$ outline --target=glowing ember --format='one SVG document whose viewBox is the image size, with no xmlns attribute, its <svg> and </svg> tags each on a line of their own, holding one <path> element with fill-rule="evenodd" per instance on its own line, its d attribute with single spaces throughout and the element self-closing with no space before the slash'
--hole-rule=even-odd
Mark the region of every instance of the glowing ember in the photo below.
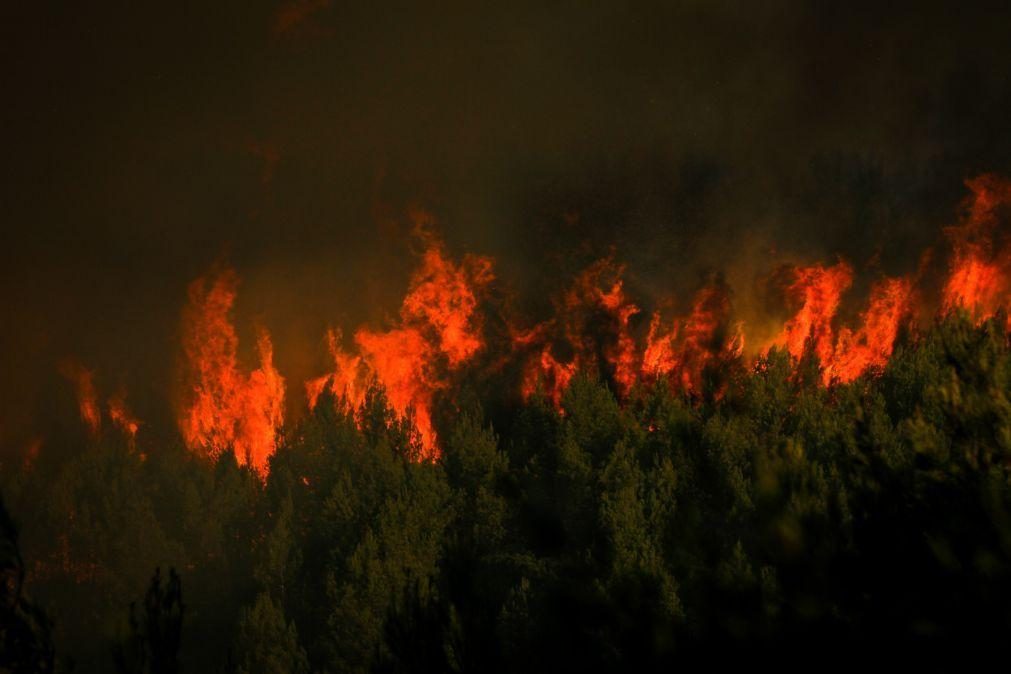
<svg viewBox="0 0 1011 674">
<path fill-rule="evenodd" d="M 273 351 L 269 335 L 262 330 L 257 343 L 260 367 L 246 375 L 240 371 L 237 357 L 238 339 L 230 318 L 238 281 L 234 271 L 226 270 L 194 282 L 189 288 L 189 303 L 183 315 L 183 345 L 187 387 L 180 426 L 185 441 L 192 450 L 205 452 L 213 458 L 231 447 L 241 464 L 249 464 L 262 475 L 266 474 L 269 458 L 275 449 L 276 433 L 283 421 L 284 380 L 273 366 Z"/>
</svg>

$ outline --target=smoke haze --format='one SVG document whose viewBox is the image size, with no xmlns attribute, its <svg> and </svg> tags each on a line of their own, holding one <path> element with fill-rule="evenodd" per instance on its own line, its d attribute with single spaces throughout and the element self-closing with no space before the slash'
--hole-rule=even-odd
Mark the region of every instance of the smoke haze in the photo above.
<svg viewBox="0 0 1011 674">
<path fill-rule="evenodd" d="M 421 207 L 433 215 L 450 251 L 492 256 L 499 281 L 533 317 L 550 311 L 550 295 L 590 263 L 608 255 L 626 265 L 627 291 L 643 306 L 669 297 L 687 303 L 706 277 L 721 273 L 746 306 L 760 301 L 754 280 L 780 263 L 849 260 L 857 273 L 854 292 L 863 297 L 873 274 L 915 272 L 966 194 L 964 180 L 980 173 L 1011 174 L 1011 47 L 1006 34 L 1011 12 L 1003 3 L 970 7 L 864 3 L 550 3 L 397 7 L 318 0 L 173 4 L 154 10 L 117 2 L 98 8 L 26 2 L 2 10 L 4 168 L 0 236 L 0 351 L 0 447 L 20 450 L 54 391 L 70 388 L 59 367 L 69 357 L 93 369 L 101 396 L 125 389 L 136 415 L 153 426 L 170 424 L 180 346 L 180 316 L 189 283 L 223 260 L 240 273 L 235 320 L 243 357 L 253 362 L 257 328 L 271 332 L 277 369 L 294 385 L 327 370 L 326 327 L 381 323 L 397 312 L 413 266 L 410 210 Z"/>
</svg>

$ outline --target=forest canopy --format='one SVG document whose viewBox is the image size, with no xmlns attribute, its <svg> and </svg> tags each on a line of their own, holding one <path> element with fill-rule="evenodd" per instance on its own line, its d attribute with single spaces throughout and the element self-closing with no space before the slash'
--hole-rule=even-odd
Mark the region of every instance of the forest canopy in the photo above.
<svg viewBox="0 0 1011 674">
<path fill-rule="evenodd" d="M 699 388 L 689 392 L 660 381 L 619 396 L 591 371 L 575 375 L 556 406 L 543 395 L 512 402 L 465 390 L 435 406 L 432 421 L 441 439 L 441 457 L 426 459 L 413 420 L 396 414 L 377 385 L 356 406 L 323 390 L 311 414 L 284 430 L 264 476 L 226 450 L 215 458 L 194 454 L 172 433 L 141 446 L 112 427 L 94 435 L 70 428 L 3 478 L 3 496 L 18 527 L 5 526 L 3 627 L 0 667 L 19 672 L 14 653 L 41 655 L 35 671 L 57 671 L 234 672 L 652 670 L 691 664 L 742 661 L 836 668 L 870 656 L 943 669 L 998 652 L 1011 625 L 1011 401 L 1011 351 L 1003 312 L 980 324 L 957 311 L 927 329 L 902 334 L 888 363 L 847 383 L 824 385 L 814 349 L 798 361 L 775 347 L 754 364 L 739 358 L 711 362 Z"/>
</svg>

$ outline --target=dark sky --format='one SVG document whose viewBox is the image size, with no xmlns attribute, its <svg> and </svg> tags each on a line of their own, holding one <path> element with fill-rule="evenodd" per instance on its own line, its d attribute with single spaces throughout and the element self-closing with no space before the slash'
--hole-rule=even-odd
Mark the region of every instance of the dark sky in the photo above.
<svg viewBox="0 0 1011 674">
<path fill-rule="evenodd" d="M 611 3 L 416 3 L 408 7 L 322 0 L 143 3 L 38 2 L 6 3 L 0 13 L 3 155 L 0 189 L 1 445 L 20 441 L 19 424 L 37 413 L 61 358 L 73 357 L 97 369 L 104 389 L 125 385 L 144 419 L 171 414 L 166 402 L 178 348 L 178 321 L 187 283 L 223 258 L 241 272 L 238 326 L 247 337 L 257 321 L 274 333 L 279 367 L 293 383 L 323 366 L 322 332 L 328 324 L 351 326 L 395 312 L 411 266 L 404 213 L 411 205 L 430 209 L 451 249 L 494 255 L 503 281 L 535 301 L 585 263 L 611 251 L 629 266 L 629 284 L 644 303 L 661 295 L 689 295 L 706 271 L 723 271 L 740 286 L 772 259 L 827 259 L 843 253 L 860 269 L 908 272 L 953 214 L 966 178 L 986 170 L 1011 174 L 1011 16 L 1006 3 L 755 2 Z"/>
</svg>

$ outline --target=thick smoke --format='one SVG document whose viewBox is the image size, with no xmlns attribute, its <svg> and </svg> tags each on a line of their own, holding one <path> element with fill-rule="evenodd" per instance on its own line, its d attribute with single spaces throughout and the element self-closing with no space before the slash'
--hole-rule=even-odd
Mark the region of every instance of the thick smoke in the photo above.
<svg viewBox="0 0 1011 674">
<path fill-rule="evenodd" d="M 580 273 L 603 258 L 625 266 L 623 290 L 643 311 L 629 318 L 628 330 L 645 339 L 654 309 L 688 317 L 698 294 L 718 275 L 732 291 L 733 308 L 746 319 L 790 313 L 766 281 L 782 264 L 833 265 L 841 255 L 854 269 L 839 314 L 858 317 L 880 276 L 920 273 L 924 284 L 942 283 L 944 227 L 954 222 L 966 179 L 984 173 L 1011 174 L 1011 137 L 1005 132 L 1011 99 L 1007 8 L 880 7 L 880 3 L 707 3 L 502 5 L 391 9 L 299 0 L 282 3 L 177 4 L 161 9 L 21 6 L 4 10 L 9 33 L 1 43 L 9 101 L 0 113 L 10 136 L 1 191 L 6 221 L 0 241 L 0 347 L 5 355 L 0 392 L 0 445 L 6 453 L 28 447 L 57 394 L 72 385 L 59 372 L 67 358 L 81 364 L 106 396 L 122 390 L 146 429 L 174 427 L 181 312 L 190 282 L 224 257 L 244 280 L 235 307 L 241 371 L 257 368 L 257 329 L 273 337 L 274 364 L 289 382 L 303 382 L 331 366 L 324 337 L 328 326 L 389 328 L 395 320 L 413 268 L 410 210 L 419 206 L 431 211 L 454 259 L 466 252 L 494 257 L 496 276 L 531 322 L 549 320 L 557 299 Z"/>
</svg>

